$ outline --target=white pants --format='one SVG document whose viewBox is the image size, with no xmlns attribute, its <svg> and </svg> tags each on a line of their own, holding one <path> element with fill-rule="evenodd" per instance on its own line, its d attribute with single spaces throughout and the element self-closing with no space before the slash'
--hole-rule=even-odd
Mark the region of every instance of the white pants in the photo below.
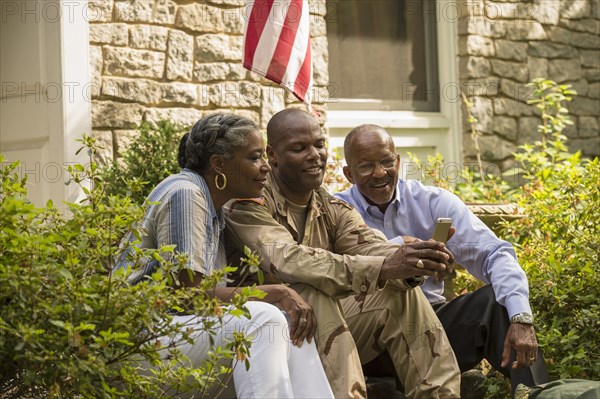
<svg viewBox="0 0 600 399">
<path fill-rule="evenodd" d="M 234 331 L 240 331 L 252 339 L 249 361 L 251 366 L 247 372 L 243 362 L 238 362 L 233 371 L 233 378 L 237 399 L 254 398 L 258 399 L 277 398 L 294 398 L 311 399 L 334 398 L 322 365 L 314 341 L 309 344 L 306 340 L 300 348 L 291 344 L 289 337 L 289 328 L 285 315 L 275 306 L 262 302 L 249 302 L 245 304 L 251 315 L 251 319 L 229 317 L 224 324 L 215 330 L 215 346 L 225 346 L 231 339 Z M 195 336 L 192 344 L 185 342 L 178 345 L 178 349 L 189 359 L 192 366 L 201 364 L 211 348 L 207 336 L 204 332 L 200 332 Z M 194 316 L 175 316 L 173 323 L 185 323 L 187 327 L 194 327 Z M 165 338 L 163 344 L 168 344 L 168 338 Z M 201 325 L 199 320 L 195 326 Z"/>
</svg>

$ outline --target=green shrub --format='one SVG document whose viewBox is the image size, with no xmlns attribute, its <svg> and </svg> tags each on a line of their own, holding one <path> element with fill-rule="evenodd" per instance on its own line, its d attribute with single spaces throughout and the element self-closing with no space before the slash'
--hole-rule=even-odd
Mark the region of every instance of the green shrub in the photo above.
<svg viewBox="0 0 600 399">
<path fill-rule="evenodd" d="M 543 349 L 551 379 L 568 378 L 600 379 L 600 303 L 600 227 L 600 164 L 598 159 L 582 160 L 579 153 L 569 153 L 563 130 L 572 124 L 566 105 L 576 93 L 567 85 L 559 85 L 549 80 L 537 79 L 529 85 L 533 88 L 533 99 L 528 102 L 538 109 L 541 120 L 538 130 L 541 138 L 533 143 L 522 145 L 514 155 L 519 166 L 500 175 L 486 175 L 479 158 L 479 168 L 463 171 L 461 176 L 444 176 L 439 173 L 443 160 L 440 154 L 430 157 L 425 165 L 420 164 L 422 178 L 428 182 L 451 190 L 466 202 L 517 202 L 527 217 L 503 225 L 500 235 L 514 244 L 521 265 L 528 275 L 530 291 L 530 301 L 536 317 L 536 328 L 539 344 Z M 460 267 L 453 282 L 454 292 L 458 294 L 478 288 L 482 284 Z M 496 397 L 510 395 L 501 382 L 493 379 L 487 382 L 488 395 Z M 476 121 L 470 114 L 470 104 L 465 100 L 475 148 L 478 135 L 474 128 Z M 517 187 L 511 182 L 518 182 L 522 185 Z"/>
<path fill-rule="evenodd" d="M 598 159 L 581 161 L 578 153 L 554 165 L 551 169 L 544 168 L 535 173 L 540 177 L 527 185 L 519 200 L 528 217 L 506 226 L 506 234 L 510 234 L 515 242 L 520 262 L 529 278 L 531 304 L 536 314 L 538 338 L 544 352 L 552 378 L 582 378 L 594 380 L 600 380 L 600 302 L 600 230 L 598 223 L 600 219 L 600 163 Z"/>
<path fill-rule="evenodd" d="M 162 348 L 155 344 L 156 337 L 181 335 L 180 340 L 190 339 L 186 325 L 171 325 L 172 312 L 190 304 L 190 312 L 204 318 L 207 332 L 225 319 L 247 313 L 243 305 L 250 296 L 261 296 L 257 289 L 247 288 L 233 299 L 230 307 L 205 294 L 230 268 L 206 278 L 199 289 L 177 289 L 174 278 L 186 257 L 174 254 L 172 246 L 154 250 L 138 250 L 135 256 L 136 263 L 140 264 L 145 256 L 160 260 L 163 266 L 148 280 L 132 287 L 126 283 L 126 272 L 111 273 L 116 255 L 127 248 L 119 248 L 119 243 L 125 233 L 135 228 L 145 209 L 128 197 L 105 196 L 96 165 L 91 161 L 87 166 L 78 164 L 68 168 L 75 183 L 96 182 L 91 189 L 85 189 L 88 198 L 82 203 L 68 205 L 69 216 L 62 215 L 50 201 L 44 208 L 36 208 L 26 200 L 25 180 L 19 178 L 15 171 L 17 164 L 2 163 L 0 173 L 0 398 L 60 397 L 111 398 L 121 397 L 147 398 L 172 397 L 176 391 L 194 390 L 202 393 L 209 384 L 226 378 L 230 369 L 219 361 L 235 358 L 243 361 L 248 353 L 248 340 L 242 335 L 236 335 L 227 347 L 216 349 L 205 364 L 195 367 L 178 367 L 186 361 L 174 347 Z M 149 375 L 139 375 L 133 361 L 144 358 L 158 367 Z M 83 137 L 92 157 L 96 150 L 94 139 Z M 160 353 L 168 355 L 170 360 L 163 363 L 159 360 Z"/>
<path fill-rule="evenodd" d="M 150 192 L 158 183 L 171 174 L 176 173 L 180 170 L 177 160 L 179 141 L 184 132 L 189 130 L 189 127 L 175 124 L 167 120 L 161 120 L 155 124 L 144 122 L 136 127 L 136 136 L 127 149 L 120 154 L 121 158 L 114 160 L 110 166 L 101 169 L 100 174 L 105 183 L 105 187 L 108 195 L 115 195 L 130 196 L 136 203 L 142 203 Z"/>
</svg>

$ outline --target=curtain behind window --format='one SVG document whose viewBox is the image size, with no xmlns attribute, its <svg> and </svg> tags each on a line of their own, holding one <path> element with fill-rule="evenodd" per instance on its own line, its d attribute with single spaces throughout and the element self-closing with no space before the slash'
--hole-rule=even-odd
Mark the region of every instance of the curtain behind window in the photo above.
<svg viewBox="0 0 600 399">
<path fill-rule="evenodd" d="M 331 109 L 342 108 L 407 110 L 422 111 L 439 111 L 439 99 L 437 87 L 437 70 L 435 16 L 435 0 L 343 0 L 328 5 L 327 32 L 329 51 L 329 69 L 331 104 Z M 335 104 L 335 99 L 342 99 L 341 104 Z"/>
</svg>

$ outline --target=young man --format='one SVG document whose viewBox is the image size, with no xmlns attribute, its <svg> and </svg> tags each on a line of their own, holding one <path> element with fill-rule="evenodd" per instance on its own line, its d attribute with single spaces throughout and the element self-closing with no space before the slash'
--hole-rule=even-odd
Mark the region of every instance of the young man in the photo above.
<svg viewBox="0 0 600 399">
<path fill-rule="evenodd" d="M 312 305 L 317 318 L 317 344 L 325 370 L 336 398 L 366 398 L 366 388 L 361 366 L 385 351 L 389 353 L 408 398 L 459 398 L 460 373 L 442 326 L 419 288 L 413 289 L 419 283 L 416 274 L 432 275 L 447 268 L 452 261 L 452 256 L 442 243 L 430 242 L 413 243 L 402 245 L 390 244 L 379 231 L 367 227 L 358 213 L 345 203 L 332 197 L 321 187 L 327 159 L 326 138 L 313 116 L 301 110 L 287 109 L 274 115 L 267 127 L 268 141 L 267 152 L 272 171 L 261 200 L 240 200 L 233 202 L 225 212 L 229 241 L 240 250 L 245 245 L 258 252 L 262 260 L 261 267 L 280 281 L 290 284 Z"/>
<path fill-rule="evenodd" d="M 486 358 L 494 368 L 510 378 L 514 389 L 519 382 L 530 386 L 547 381 L 547 374 L 541 353 L 538 348 L 530 305 L 527 277 L 518 263 L 512 245 L 501 240 L 488 228 L 454 195 L 443 189 L 425 186 L 417 181 L 404 181 L 399 178 L 400 162 L 392 139 L 387 131 L 377 125 L 361 125 L 352 130 L 345 139 L 344 149 L 347 165 L 343 173 L 354 186 L 336 196 L 354 206 L 369 226 L 381 230 L 391 242 L 412 242 L 431 239 L 437 217 L 452 218 L 454 228 L 447 245 L 455 257 L 455 261 L 463 266 L 475 277 L 490 285 L 446 303 L 443 295 L 443 281 L 430 277 L 421 287 L 443 324 L 462 371 L 468 370 Z M 513 351 L 517 355 L 511 358 Z"/>
</svg>

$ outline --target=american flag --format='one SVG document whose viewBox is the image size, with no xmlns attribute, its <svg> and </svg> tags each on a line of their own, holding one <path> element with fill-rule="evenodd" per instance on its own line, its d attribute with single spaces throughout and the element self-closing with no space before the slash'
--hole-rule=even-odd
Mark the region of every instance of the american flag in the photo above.
<svg viewBox="0 0 600 399">
<path fill-rule="evenodd" d="M 291 91 L 299 100 L 305 102 L 310 110 L 312 79 L 312 68 L 309 29 L 309 13 L 308 0 L 249 0 L 246 6 L 246 27 L 244 37 L 244 49 L 243 64 L 245 68 L 255 72 L 277 83 Z"/>
</svg>

